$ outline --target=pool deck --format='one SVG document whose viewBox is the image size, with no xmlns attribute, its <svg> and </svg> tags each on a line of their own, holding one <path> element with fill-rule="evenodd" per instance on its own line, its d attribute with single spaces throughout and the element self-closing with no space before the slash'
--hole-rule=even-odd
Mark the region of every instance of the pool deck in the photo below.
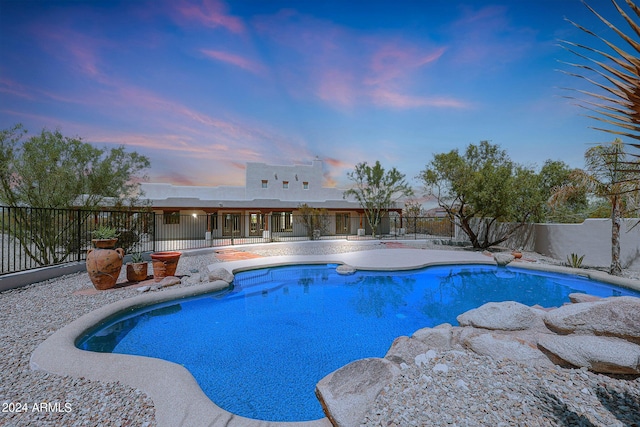
<svg viewBox="0 0 640 427">
<path fill-rule="evenodd" d="M 119 382 L 141 390 L 153 400 L 156 412 L 156 420 L 159 426 L 213 426 L 274 427 L 278 426 L 301 427 L 326 427 L 332 425 L 327 418 L 305 422 L 271 422 L 249 419 L 232 414 L 215 405 L 203 392 L 189 371 L 181 365 L 163 360 L 138 356 L 89 352 L 75 348 L 75 341 L 95 325 L 109 317 L 126 310 L 178 298 L 188 297 L 226 288 L 228 284 L 222 280 L 204 284 L 143 294 L 107 305 L 85 315 L 57 331 L 38 346 L 31 356 L 31 368 L 59 374 L 107 382 Z M 434 265 L 461 264 L 484 264 L 495 265 L 494 258 L 478 252 L 455 250 L 400 249 L 381 249 L 323 255 L 305 255 L 258 257 L 212 264 L 209 269 L 224 268 L 234 273 L 250 269 L 296 264 L 346 264 L 361 270 L 405 270 Z M 519 262 L 511 265 L 568 273 L 576 273 L 573 269 L 535 265 L 530 262 Z M 638 290 L 637 281 L 624 281 L 616 283 L 629 287 L 632 282 Z M 603 277 L 591 278 L 610 282 Z"/>
</svg>

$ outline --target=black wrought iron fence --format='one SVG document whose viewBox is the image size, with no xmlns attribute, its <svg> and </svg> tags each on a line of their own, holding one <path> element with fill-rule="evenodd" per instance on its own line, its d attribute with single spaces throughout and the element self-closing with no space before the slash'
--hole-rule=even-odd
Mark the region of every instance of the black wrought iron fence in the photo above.
<svg viewBox="0 0 640 427">
<path fill-rule="evenodd" d="M 0 274 L 15 272 L 85 260 L 87 251 L 91 246 L 92 231 L 101 226 L 115 227 L 119 235 L 119 245 L 128 252 L 137 251 L 153 251 L 154 214 L 150 212 L 130 211 L 97 211 L 77 209 L 61 209 L 0 206 Z"/>
<path fill-rule="evenodd" d="M 76 209 L 56 209 L 0 207 L 0 248 L 1 254 L 0 275 L 10 273 L 86 259 L 86 252 L 91 246 L 91 232 L 100 226 L 105 225 L 115 228 L 119 234 L 118 246 L 124 249 L 125 253 L 193 249 L 233 245 L 305 240 L 350 239 L 372 239 L 372 232 L 360 215 L 342 213 L 313 216 L 295 214 L 291 212 L 257 213 L 218 213 L 182 215 L 178 213 L 157 214 L 146 211 L 95 211 Z M 454 236 L 454 228 L 448 219 L 420 217 L 394 217 L 384 219 L 376 232 L 376 238 L 419 239 Z"/>
</svg>

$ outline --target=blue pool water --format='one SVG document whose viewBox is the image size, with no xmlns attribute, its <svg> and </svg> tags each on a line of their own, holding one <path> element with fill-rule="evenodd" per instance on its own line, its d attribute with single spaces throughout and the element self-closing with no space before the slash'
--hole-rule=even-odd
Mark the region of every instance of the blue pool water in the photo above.
<svg viewBox="0 0 640 427">
<path fill-rule="evenodd" d="M 447 322 L 456 325 L 456 316 L 487 302 L 513 300 L 529 305 L 559 306 L 568 301 L 568 293 L 582 292 L 600 296 L 627 295 L 640 296 L 640 293 L 574 276 L 528 272 L 516 269 L 488 266 L 441 266 L 403 272 L 359 272 L 350 276 L 337 275 L 335 265 L 282 267 L 244 272 L 236 275 L 233 289 L 146 307 L 99 326 L 76 344 L 84 350 L 140 355 L 164 359 L 184 365 L 194 376 L 205 393 L 219 406 L 233 413 L 251 418 L 275 421 L 298 421 L 318 419 L 324 416 L 314 392 L 316 383 L 326 375 L 354 360 L 369 357 L 383 357 L 396 337 L 411 334 L 418 329 Z"/>
</svg>

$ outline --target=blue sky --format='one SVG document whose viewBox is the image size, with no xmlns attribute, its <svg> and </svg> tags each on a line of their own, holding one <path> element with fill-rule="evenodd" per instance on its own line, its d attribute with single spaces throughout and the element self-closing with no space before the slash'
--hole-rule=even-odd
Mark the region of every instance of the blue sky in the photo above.
<svg viewBox="0 0 640 427">
<path fill-rule="evenodd" d="M 255 1 L 244 0 L 60 1 L 0 0 L 0 129 L 22 122 L 32 134 L 46 127 L 100 146 L 113 147 L 122 144 L 151 158 L 150 181 L 187 185 L 243 185 L 245 162 L 281 164 L 309 163 L 317 156 L 325 161 L 327 185 L 348 186 L 346 175 L 358 162 L 379 160 L 387 168 L 395 166 L 417 187 L 415 177 L 435 155 L 485 140 L 502 146 L 515 162 L 540 167 L 546 159 L 563 160 L 573 167 L 583 167 L 583 153 L 593 143 L 611 141 L 611 136 L 588 128 L 597 124 L 581 115 L 585 112 L 563 97 L 562 87 L 589 87 L 557 70 L 570 68 L 559 62 L 578 59 L 558 46 L 560 39 L 599 45 L 564 19 L 569 18 L 607 37 L 611 35 L 580 0 L 492 1 L 425 0 L 421 1 Z M 589 4 L 606 17 L 620 22 L 609 0 L 589 0 Z"/>
</svg>

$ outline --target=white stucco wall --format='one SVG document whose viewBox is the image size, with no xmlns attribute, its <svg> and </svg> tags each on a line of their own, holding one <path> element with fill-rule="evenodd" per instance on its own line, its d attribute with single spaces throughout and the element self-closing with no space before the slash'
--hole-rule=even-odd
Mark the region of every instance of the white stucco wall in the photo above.
<svg viewBox="0 0 640 427">
<path fill-rule="evenodd" d="M 324 181 L 322 161 L 315 160 L 309 165 L 271 165 L 263 163 L 247 163 L 246 176 L 246 196 L 247 200 L 262 199 L 276 199 L 286 201 L 296 200 L 302 203 L 307 202 L 331 200 L 342 200 L 343 190 L 323 186 Z M 267 181 L 267 188 L 262 187 L 262 180 Z M 283 187 L 284 182 L 288 182 L 288 188 Z M 305 182 L 309 184 L 306 190 L 303 185 Z"/>
<path fill-rule="evenodd" d="M 587 219 L 581 224 L 535 224 L 535 251 L 541 254 L 553 257 L 564 261 L 572 252 L 580 256 L 584 255 L 583 263 L 585 266 L 608 267 L 611 262 L 611 219 Z M 620 236 L 621 251 L 620 260 L 623 268 L 640 271 L 640 225 L 632 229 L 639 219 L 628 219 L 623 221 Z"/>
</svg>

